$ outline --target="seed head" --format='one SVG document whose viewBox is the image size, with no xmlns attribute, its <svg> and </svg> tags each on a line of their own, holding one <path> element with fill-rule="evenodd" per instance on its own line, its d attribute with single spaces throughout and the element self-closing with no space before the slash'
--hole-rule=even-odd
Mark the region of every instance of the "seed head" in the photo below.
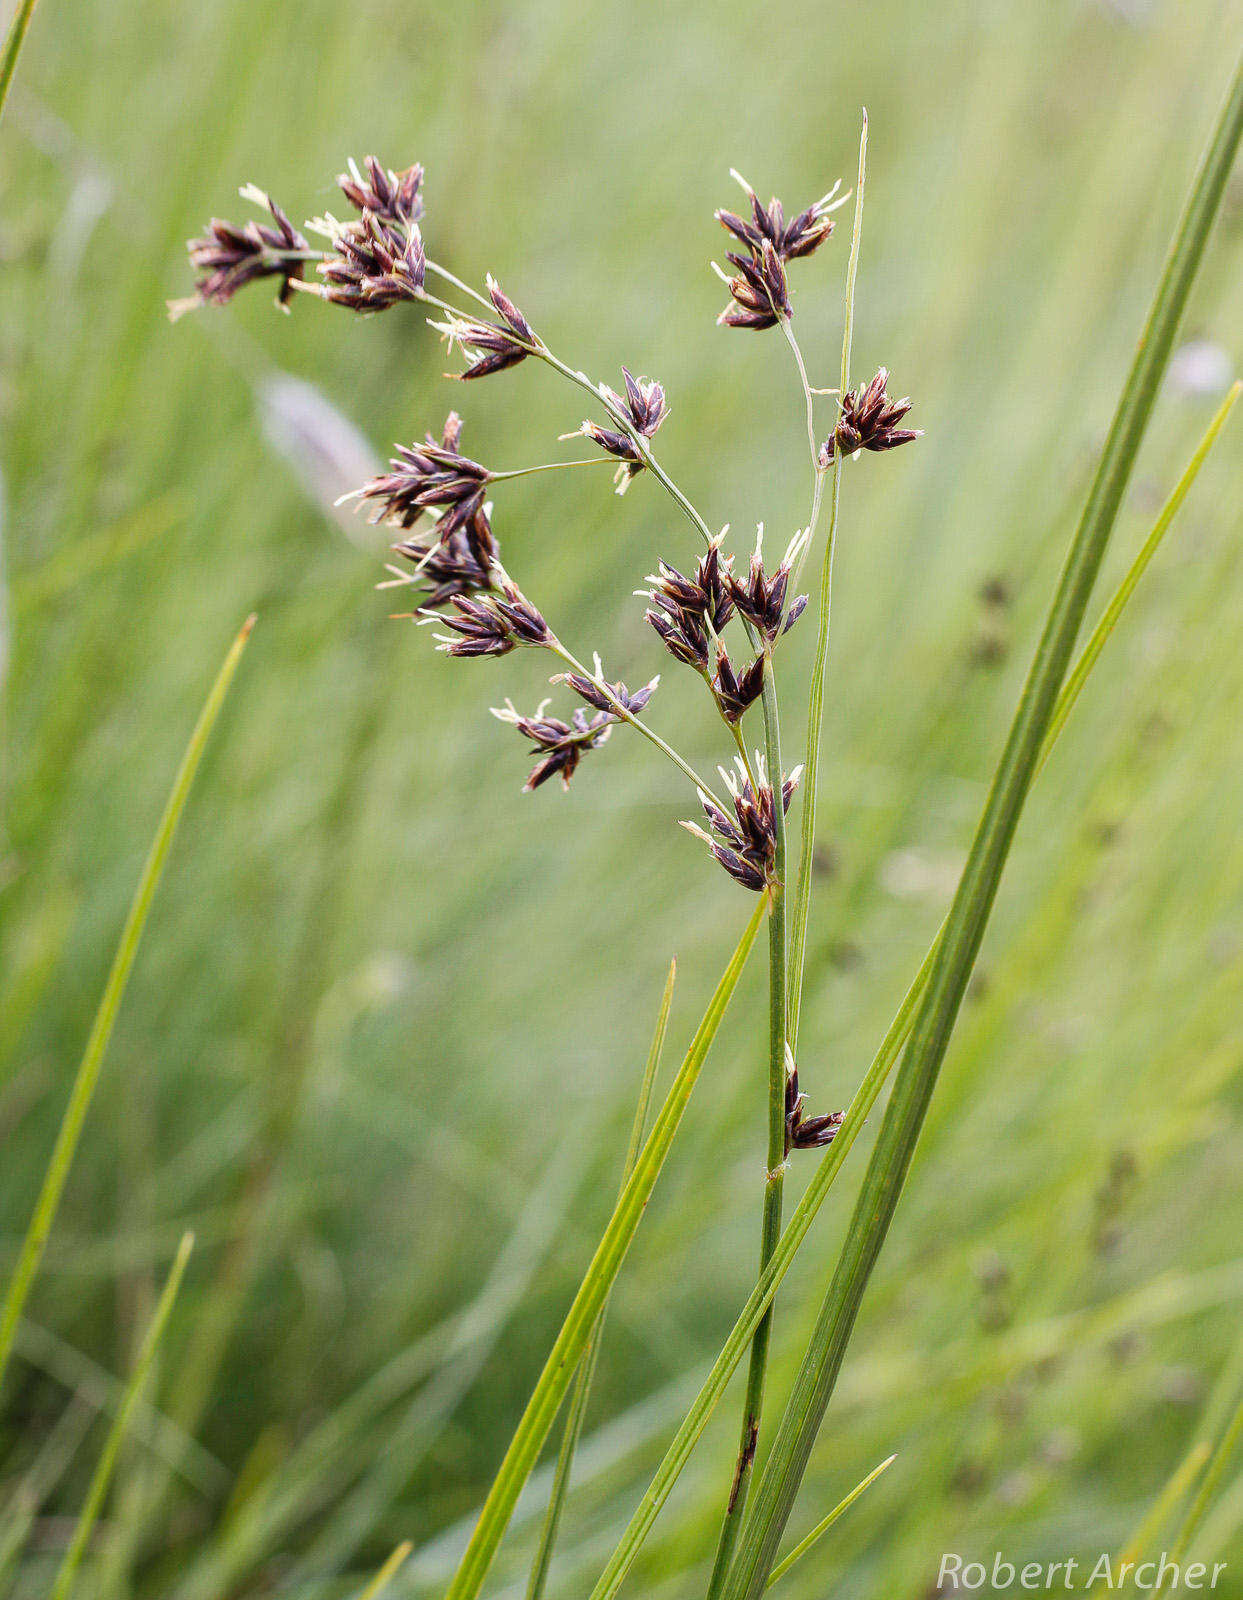
<svg viewBox="0 0 1243 1600">
<path fill-rule="evenodd" d="M 736 761 L 737 772 L 719 769 L 732 798 L 733 818 L 720 808 L 712 798 L 701 791 L 699 796 L 711 832 L 688 820 L 681 825 L 707 844 L 712 855 L 736 881 L 757 893 L 771 883 L 775 857 L 775 819 L 773 790 L 768 781 L 762 758 L 757 750 L 754 758 L 759 792 L 755 788 L 740 757 Z M 800 766 L 785 778 L 782 785 L 783 811 L 787 811 L 802 770 Z"/>
<path fill-rule="evenodd" d="M 721 558 L 721 536 L 712 541 L 690 579 L 662 560 L 657 574 L 649 575 L 650 590 L 637 591 L 653 602 L 644 615 L 675 658 L 707 675 L 710 661 L 710 633 L 719 634 L 732 616 L 735 604 L 731 586 L 731 558 Z"/>
<path fill-rule="evenodd" d="M 797 596 L 786 613 L 784 609 L 792 562 L 800 546 L 802 536 L 798 535 L 791 544 L 784 558 L 770 577 L 765 576 L 762 553 L 763 528 L 761 523 L 747 578 L 741 580 L 731 573 L 729 580 L 730 591 L 738 611 L 763 637 L 770 645 L 793 625 L 806 607 L 807 595 Z"/>
<path fill-rule="evenodd" d="M 747 709 L 759 698 L 763 691 L 765 659 L 761 652 L 740 673 L 735 671 L 724 644 L 717 643 L 716 671 L 711 681 L 710 687 L 725 720 L 733 726 L 740 722 Z"/>
<path fill-rule="evenodd" d="M 537 709 L 533 716 L 522 716 L 508 700 L 502 708 L 493 708 L 491 714 L 515 727 L 520 734 L 532 741 L 532 750 L 542 757 L 528 776 L 524 789 L 530 793 L 556 775 L 560 777 L 563 789 L 567 789 L 584 752 L 600 745 L 608 738 L 615 718 L 603 711 L 591 718 L 580 708 L 574 712 L 570 723 L 546 715 L 547 699 Z"/>
<path fill-rule="evenodd" d="M 457 596 L 474 594 L 494 589 L 495 569 L 499 553 L 486 508 L 480 508 L 464 527 L 441 539 L 433 528 L 428 543 L 412 537 L 391 547 L 395 553 L 414 565 L 413 573 L 389 567 L 399 581 L 411 584 L 422 582 L 427 586 L 420 598 L 420 609 L 425 613 L 439 609 Z"/>
<path fill-rule="evenodd" d="M 455 532 L 472 524 L 483 507 L 486 486 L 492 479 L 489 470 L 460 454 L 461 422 L 456 413 L 449 413 L 440 444 L 428 433 L 424 445 L 396 446 L 397 453 L 389 462 L 390 470 L 356 492 L 359 499 L 377 502 L 371 522 L 389 521 L 410 529 L 424 512 L 432 508 L 443 508 L 436 525 L 438 542 L 443 543 Z"/>
<path fill-rule="evenodd" d="M 789 316 L 791 311 L 785 267 L 771 240 L 764 238 L 759 247 L 748 256 L 728 251 L 725 258 L 735 270 L 733 277 L 717 269 L 731 295 L 731 302 L 717 318 L 718 324 L 760 331 L 777 325 L 778 321 Z"/>
<path fill-rule="evenodd" d="M 362 214 L 369 214 L 397 229 L 409 230 L 421 220 L 424 208 L 420 193 L 425 169 L 417 163 L 400 172 L 385 168 L 371 155 L 365 157 L 366 178 L 351 159 L 348 164 L 348 171 L 338 177 L 338 183 L 347 200 Z"/>
<path fill-rule="evenodd" d="M 610 684 L 604 681 L 602 664 L 598 654 L 595 658 L 596 673 L 594 678 L 575 672 L 559 674 L 550 681 L 563 683 L 592 708 L 607 713 L 619 721 L 619 708 L 636 716 L 647 706 L 659 683 L 659 676 L 653 678 L 649 683 L 632 692 L 622 681 Z"/>
<path fill-rule="evenodd" d="M 288 306 L 294 283 L 302 279 L 304 264 L 302 258 L 310 249 L 304 236 L 294 228 L 287 215 L 270 196 L 250 184 L 240 189 L 241 196 L 268 211 L 273 223 L 252 221 L 240 226 L 213 217 L 204 236 L 187 242 L 190 264 L 199 274 L 193 299 L 170 302 L 170 314 L 175 318 L 187 310 L 206 304 L 224 305 L 245 285 L 262 278 L 275 277 L 281 280 L 277 300 L 282 307 Z"/>
<path fill-rule="evenodd" d="M 728 210 L 719 210 L 714 214 L 723 227 L 752 251 L 758 254 L 766 240 L 772 245 L 782 262 L 809 256 L 829 237 L 835 225 L 831 214 L 848 196 L 836 200 L 841 181 L 830 191 L 787 223 L 782 203 L 774 196 L 767 207 L 762 206 L 754 190 L 737 172 L 731 173 L 750 199 L 751 216 L 748 220 Z"/>
<path fill-rule="evenodd" d="M 896 401 L 890 400 L 886 392 L 889 373 L 882 366 L 868 385 L 860 391 L 850 390 L 842 398 L 839 418 L 833 435 L 820 447 L 820 463 L 826 467 L 831 463 L 835 448 L 841 455 L 855 455 L 862 450 L 886 451 L 921 437 L 922 430 L 911 430 L 897 426 L 911 409 L 912 402 L 906 397 Z"/>
<path fill-rule="evenodd" d="M 499 591 L 482 596 L 460 595 L 452 597 L 453 612 L 439 613 L 437 619 L 453 632 L 448 635 L 437 634 L 438 646 L 445 654 L 468 657 L 505 655 L 518 646 L 545 647 L 552 643 L 553 636 L 541 614 L 510 581 L 502 581 Z"/>
<path fill-rule="evenodd" d="M 327 301 L 364 314 L 380 312 L 395 304 L 423 299 L 426 263 L 421 233 L 416 223 L 398 227 L 374 211 L 365 210 L 359 219 L 343 224 L 328 216 L 315 225 L 331 239 L 334 255 L 316 268 L 323 280 L 317 291 Z"/>
<path fill-rule="evenodd" d="M 489 276 L 487 282 L 489 297 L 503 320 L 498 324 L 452 315 L 443 322 L 431 322 L 432 326 L 445 335 L 450 350 L 456 342 L 469 356 L 468 366 L 457 376 L 463 380 L 479 378 L 515 365 L 525 359 L 540 343 L 528 321 L 503 291 L 495 280 Z"/>
<path fill-rule="evenodd" d="M 785 1149 L 787 1156 L 793 1148 L 823 1148 L 833 1141 L 844 1119 L 845 1113 L 840 1111 L 813 1117 L 804 1117 L 805 1095 L 800 1092 L 798 1074 L 787 1048 L 787 1072 L 785 1096 L 785 1112 L 786 1124 Z"/>
</svg>

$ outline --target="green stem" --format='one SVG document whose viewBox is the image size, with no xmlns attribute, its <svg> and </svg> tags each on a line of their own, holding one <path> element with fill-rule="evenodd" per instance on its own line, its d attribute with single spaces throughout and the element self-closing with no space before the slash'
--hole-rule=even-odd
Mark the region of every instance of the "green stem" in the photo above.
<svg viewBox="0 0 1243 1600">
<path fill-rule="evenodd" d="M 201 712 L 181 762 L 137 886 L 70 1095 L 27 1233 L 0 1312 L 0 1383 L 3 1377 L 23 1309 L 39 1266 L 84 1125 L 114 1025 L 140 943 L 150 908 L 203 754 L 256 618 L 250 617 L 234 641 Z"/>
<path fill-rule="evenodd" d="M 731 1600 L 757 1600 L 762 1593 L 852 1333 L 860 1305 L 898 1202 L 1048 729 L 1088 600 L 1118 513 L 1243 131 L 1243 66 L 1241 60 L 1185 207 L 1102 454 L 968 857 L 859 1195 L 847 1237 L 753 1502 L 725 1588 Z"/>
<path fill-rule="evenodd" d="M 576 1377 L 555 1469 L 550 1497 L 527 1589 L 526 1600 L 539 1600 L 545 1588 L 560 1521 L 568 1492 L 574 1459 L 584 1423 L 608 1306 L 607 1299 L 594 1327 Z M 671 961 L 642 1080 L 623 1169 L 623 1186 L 633 1170 L 641 1145 L 653 1088 L 659 1067 L 671 1005 L 676 974 L 676 959 Z"/>
<path fill-rule="evenodd" d="M 21 0 L 12 20 L 6 38 L 3 55 L 0 59 L 0 116 L 6 103 L 18 60 L 35 7 L 36 0 Z"/>
<path fill-rule="evenodd" d="M 832 459 L 829 524 L 821 571 L 817 642 L 810 683 L 804 767 L 800 857 L 794 899 L 790 964 L 788 1031 L 792 1050 L 797 1051 L 815 852 L 815 838 L 825 686 L 831 618 L 832 580 L 840 502 L 842 456 L 835 448 Z M 868 122 L 865 110 L 862 121 L 850 252 L 847 275 L 840 374 L 840 394 L 848 391 L 853 332 L 855 296 L 865 189 Z M 805 559 L 811 541 L 802 553 Z"/>
<path fill-rule="evenodd" d="M 770 651 L 766 653 L 763 694 L 766 704 L 771 700 L 771 715 L 766 721 L 768 778 L 772 787 L 775 837 L 773 877 L 768 890 L 769 960 L 768 1134 L 758 1273 L 762 1279 L 781 1237 L 786 1148 L 786 924 L 785 901 L 786 839 L 779 726 L 776 705 L 776 688 Z M 770 1301 L 754 1332 L 746 1381 L 739 1448 L 707 1595 L 709 1600 L 715 1600 L 726 1574 L 741 1525 L 751 1479 L 762 1416 L 774 1309 Z"/>
</svg>

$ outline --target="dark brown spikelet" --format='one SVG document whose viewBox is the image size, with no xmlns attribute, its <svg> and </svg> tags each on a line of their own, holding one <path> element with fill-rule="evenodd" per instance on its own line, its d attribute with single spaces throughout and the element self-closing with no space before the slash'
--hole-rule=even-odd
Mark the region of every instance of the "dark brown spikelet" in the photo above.
<svg viewBox="0 0 1243 1600">
<path fill-rule="evenodd" d="M 421 220 L 424 210 L 421 195 L 425 169 L 417 163 L 400 172 L 383 167 L 375 157 L 369 155 L 364 160 L 365 178 L 352 159 L 348 164 L 348 171 L 338 177 L 338 183 L 347 200 L 361 213 L 370 214 L 395 228 L 409 229 Z"/>
<path fill-rule="evenodd" d="M 616 417 L 625 419 L 640 437 L 651 439 L 668 413 L 664 388 L 658 382 L 644 378 L 637 379 L 623 366 L 625 397 L 603 384 L 599 388 Z M 599 448 L 622 463 L 615 477 L 617 492 L 623 494 L 631 479 L 643 469 L 645 463 L 641 452 L 630 432 L 602 426 L 587 418 L 576 432 L 592 441 Z"/>
<path fill-rule="evenodd" d="M 532 742 L 532 751 L 541 757 L 523 787 L 530 793 L 555 776 L 560 777 L 563 789 L 567 789 L 584 753 L 608 739 L 615 717 L 602 711 L 589 718 L 581 708 L 573 712 L 571 723 L 545 714 L 546 701 L 541 704 L 533 716 L 522 716 L 508 700 L 503 708 L 493 708 L 493 715 L 515 727 L 520 734 Z"/>
<path fill-rule="evenodd" d="M 707 832 L 693 821 L 683 821 L 682 826 L 707 844 L 712 855 L 734 879 L 750 890 L 760 892 L 770 882 L 775 858 L 775 819 L 773 790 L 767 779 L 762 760 L 757 751 L 754 764 L 759 786 L 757 791 L 739 757 L 736 772 L 719 769 L 731 796 L 734 815 L 730 816 L 709 796 L 701 791 L 699 797 L 711 831 Z M 782 785 L 783 811 L 788 811 L 792 795 L 803 770 L 799 767 L 786 777 Z"/>
<path fill-rule="evenodd" d="M 889 372 L 883 366 L 864 389 L 848 391 L 842 398 L 839 418 L 833 435 L 820 449 L 821 466 L 826 466 L 832 461 L 834 449 L 843 455 L 852 455 L 862 450 L 884 452 L 921 437 L 922 430 L 912 430 L 897 426 L 910 411 L 912 403 L 908 396 L 893 402 L 886 394 Z"/>
<path fill-rule="evenodd" d="M 252 221 L 240 226 L 213 217 L 204 236 L 189 241 L 187 247 L 192 268 L 199 274 L 193 299 L 171 302 L 169 309 L 174 319 L 185 311 L 200 305 L 224 305 L 246 284 L 269 277 L 279 278 L 278 303 L 286 307 L 293 291 L 293 283 L 302 279 L 304 267 L 302 257 L 310 253 L 307 241 L 273 199 L 250 184 L 239 191 L 243 197 L 269 211 L 272 223 Z"/>
<path fill-rule="evenodd" d="M 426 271 L 426 259 L 420 230 L 413 222 L 408 229 L 395 226 L 369 210 L 354 222 L 337 226 L 331 233 L 334 255 L 316 268 L 323 280 L 318 293 L 329 302 L 363 314 L 379 313 L 398 303 L 422 300 Z"/>
<path fill-rule="evenodd" d="M 619 708 L 636 716 L 647 706 L 659 684 L 659 675 L 638 689 L 631 692 L 623 682 L 610 683 L 604 682 L 601 664 L 597 656 L 595 679 L 576 672 L 559 674 L 550 681 L 563 683 L 592 708 L 618 717 Z"/>
<path fill-rule="evenodd" d="M 497 591 L 483 595 L 458 595 L 451 598 L 453 610 L 437 614 L 437 620 L 452 631 L 449 635 L 437 634 L 438 646 L 445 654 L 462 657 L 503 656 L 518 646 L 545 647 L 552 643 L 553 636 L 541 614 L 512 583 L 505 581 Z"/>
<path fill-rule="evenodd" d="M 762 528 L 746 579 L 740 579 L 731 573 L 729 581 L 731 593 L 738 612 L 758 631 L 769 645 L 792 627 L 807 606 L 807 595 L 799 596 L 785 609 L 793 553 L 797 548 L 797 540 L 770 577 L 765 574 L 762 555 Z"/>
<path fill-rule="evenodd" d="M 540 343 L 528 321 L 490 275 L 487 282 L 489 297 L 501 316 L 500 324 L 453 315 L 443 322 L 433 322 L 432 326 L 444 335 L 451 349 L 455 342 L 467 353 L 469 365 L 457 377 L 463 380 L 472 380 L 506 369 L 524 360 Z"/>
<path fill-rule="evenodd" d="M 719 634 L 733 615 L 734 601 L 731 585 L 731 558 L 722 558 L 720 537 L 712 541 L 690 579 L 662 560 L 658 573 L 649 575 L 650 589 L 638 592 L 652 602 L 644 615 L 674 658 L 707 675 L 710 667 L 710 633 Z"/>
<path fill-rule="evenodd" d="M 735 671 L 724 644 L 718 644 L 715 673 L 711 681 L 710 686 L 724 719 L 733 726 L 740 722 L 747 709 L 759 698 L 763 691 L 765 659 L 762 654 L 758 655 L 739 673 Z"/>
<path fill-rule="evenodd" d="M 845 1113 L 840 1111 L 812 1117 L 804 1116 L 805 1095 L 800 1092 L 797 1070 L 787 1054 L 787 1073 L 785 1099 L 785 1115 L 786 1123 L 785 1150 L 787 1155 L 795 1148 L 823 1148 L 833 1141 L 844 1120 Z"/>
<path fill-rule="evenodd" d="M 414 572 L 404 574 L 397 568 L 388 569 L 406 582 L 427 585 L 420 597 L 420 609 L 426 613 L 440 608 L 459 595 L 469 595 L 491 590 L 495 585 L 495 566 L 499 552 L 487 513 L 482 507 L 464 527 L 453 532 L 446 538 L 436 539 L 434 527 L 427 543 L 413 538 L 392 546 L 393 552 L 413 564 Z"/>
<path fill-rule="evenodd" d="M 765 240 L 772 244 L 782 262 L 809 256 L 831 235 L 835 224 L 831 214 L 840 184 L 787 223 L 782 202 L 774 197 L 767 207 L 762 206 L 754 190 L 735 172 L 735 177 L 751 200 L 751 215 L 747 219 L 725 209 L 716 211 L 716 218 L 732 235 L 754 252 L 759 252 Z"/>
<path fill-rule="evenodd" d="M 731 295 L 730 303 L 716 320 L 722 325 L 759 331 L 776 326 L 779 320 L 792 314 L 784 265 L 770 240 L 764 239 L 758 249 L 748 256 L 728 251 L 725 258 L 735 270 L 734 275 L 722 274 Z"/>
<path fill-rule="evenodd" d="M 361 500 L 376 502 L 371 522 L 390 521 L 404 528 L 411 528 L 425 511 L 441 510 L 435 531 L 441 544 L 457 531 L 473 524 L 483 508 L 485 491 L 492 475 L 483 466 L 460 454 L 461 423 L 455 412 L 449 415 L 440 444 L 428 433 L 424 445 L 397 446 L 397 453 L 389 462 L 389 471 L 365 485 L 357 494 Z"/>
</svg>

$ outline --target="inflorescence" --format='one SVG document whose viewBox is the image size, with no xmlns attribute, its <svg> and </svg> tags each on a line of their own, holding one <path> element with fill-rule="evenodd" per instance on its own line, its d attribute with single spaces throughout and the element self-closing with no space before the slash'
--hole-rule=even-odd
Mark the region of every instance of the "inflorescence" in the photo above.
<svg viewBox="0 0 1243 1600">
<path fill-rule="evenodd" d="M 693 779 L 708 826 L 685 822 L 734 881 L 758 893 L 774 884 L 778 801 L 760 753 L 748 758 L 740 729 L 748 710 L 763 698 L 774 651 L 804 610 L 808 597 L 788 592 L 813 530 L 799 530 L 774 568 L 766 569 L 761 529 L 745 573 L 723 547 L 728 528 L 710 538 L 702 521 L 653 461 L 652 441 L 670 411 L 663 385 L 624 368 L 621 393 L 557 361 L 519 308 L 490 275 L 479 293 L 427 257 L 423 236 L 423 167 L 390 170 L 369 156 L 361 169 L 351 161 L 337 183 L 352 214 L 345 222 L 327 214 L 304 225 L 328 244 L 316 251 L 274 200 L 252 185 L 240 193 L 268 214 L 239 226 L 215 218 L 188 250 L 197 275 L 194 297 L 169 306 L 175 316 L 194 306 L 226 304 L 243 286 L 261 279 L 276 279 L 278 304 L 287 309 L 298 291 L 364 315 L 409 302 L 430 308 L 429 323 L 466 357 L 460 380 L 485 378 L 533 359 L 545 362 L 592 395 L 606 416 L 561 437 L 584 439 L 600 453 L 586 460 L 616 462 L 618 493 L 650 466 L 700 528 L 707 546 L 688 574 L 662 559 L 643 590 L 647 621 L 674 660 L 700 676 L 739 753 L 734 768 L 719 768 L 729 799 L 721 800 L 642 719 L 660 679 L 635 690 L 605 679 L 598 655 L 591 672 L 571 654 L 502 564 L 489 497 L 504 480 L 579 460 L 498 473 L 461 452 L 462 420 L 451 411 L 439 436 L 396 447 L 387 470 L 348 496 L 367 506 L 371 520 L 400 530 L 387 587 L 414 587 L 417 604 L 403 616 L 436 623 L 439 650 L 456 657 L 501 656 L 521 647 L 549 651 L 567 668 L 551 678 L 582 703 L 565 718 L 548 714 L 547 700 L 529 717 L 507 702 L 493 713 L 528 740 L 538 760 L 525 785 L 533 791 L 555 776 L 567 787 L 586 752 L 600 747 L 620 721 L 636 727 Z M 788 220 L 779 199 L 762 206 L 753 188 L 734 173 L 749 200 L 746 215 L 722 209 L 715 215 L 730 237 L 727 307 L 719 322 L 762 331 L 793 316 L 787 267 L 819 250 L 833 232 L 840 185 Z M 888 451 L 919 436 L 901 425 L 911 401 L 889 399 L 884 367 L 865 388 L 840 396 L 836 427 L 818 451 L 817 470 L 864 451 Z M 786 1108 L 790 1145 L 826 1143 L 836 1126 L 832 1118 L 805 1118 L 794 1075 Z M 782 814 L 788 810 L 801 768 L 778 781 Z M 444 299 L 428 287 L 432 276 L 447 286 Z M 736 622 L 746 648 L 725 638 Z"/>
</svg>

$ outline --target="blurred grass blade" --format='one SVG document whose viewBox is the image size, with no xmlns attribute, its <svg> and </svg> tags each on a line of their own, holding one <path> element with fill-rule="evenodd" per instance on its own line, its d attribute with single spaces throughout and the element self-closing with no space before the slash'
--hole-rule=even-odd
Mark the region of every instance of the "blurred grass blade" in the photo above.
<svg viewBox="0 0 1243 1600">
<path fill-rule="evenodd" d="M 0 60 L 0 116 L 2 116 L 20 53 L 35 7 L 36 0 L 19 0 L 19 4 L 11 22 L 5 42 L 3 56 Z"/>
<path fill-rule="evenodd" d="M 862 1185 L 845 1243 L 752 1504 L 727 1585 L 728 1600 L 759 1600 L 845 1354 L 867 1283 L 888 1232 L 989 916 L 1082 620 L 1229 175 L 1243 130 L 1243 64 L 1241 59 L 1185 206 L 1079 523 L 968 856 Z"/>
<path fill-rule="evenodd" d="M 725 1388 L 764 1309 L 794 1257 L 896 1061 L 929 978 L 944 929 L 944 922 L 907 992 L 852 1101 L 838 1133 L 795 1210 L 767 1270 L 756 1285 L 692 1407 L 678 1431 L 601 1579 L 590 1600 L 603 1600 L 615 1593 Z M 1242 385 L 1237 385 L 1213 420 L 1147 540 L 1102 615 L 1061 692 L 1039 756 L 1038 771 L 1042 769 L 1090 673 L 1187 492 L 1203 464 Z"/>
<path fill-rule="evenodd" d="M 520 1493 L 531 1472 L 643 1214 L 698 1077 L 763 920 L 767 902 L 761 897 L 716 989 L 584 1277 L 509 1446 L 448 1592 L 449 1600 L 472 1600 L 479 1592 Z"/>
<path fill-rule="evenodd" d="M 1183 1500 L 1199 1476 L 1211 1453 L 1211 1447 L 1207 1441 L 1202 1440 L 1195 1443 L 1180 1462 L 1151 1507 L 1118 1557 L 1119 1564 L 1126 1562 L 1133 1567 L 1152 1545 L 1174 1510 Z"/>
<path fill-rule="evenodd" d="M 796 1058 L 813 875 L 820 753 L 831 615 L 832 579 L 840 506 L 842 452 L 834 450 L 831 470 L 829 519 L 821 570 L 817 643 L 810 681 L 805 750 L 800 854 L 793 909 L 788 988 L 788 1040 Z M 843 397 L 849 389 L 857 272 L 860 250 L 866 175 L 868 121 L 865 109 L 861 127 L 850 252 L 847 272 L 839 385 Z"/>
<path fill-rule="evenodd" d="M 573 1462 L 584 1423 L 608 1305 L 607 1298 L 594 1326 L 576 1376 L 554 1474 L 549 1500 L 527 1589 L 527 1600 L 539 1600 L 545 1586 L 573 1467 Z M 653 1090 L 664 1044 L 676 976 L 676 959 L 671 960 L 642 1080 L 623 1169 L 622 1186 L 630 1176 L 641 1147 Z"/>
<path fill-rule="evenodd" d="M 1170 1546 L 1169 1555 L 1171 1562 L 1181 1565 L 1191 1543 L 1214 1499 L 1236 1448 L 1243 1435 L 1243 1382 L 1236 1371 L 1228 1374 L 1233 1380 L 1232 1407 L 1224 1423 L 1217 1431 L 1217 1438 L 1199 1481 L 1199 1485 L 1179 1529 Z M 1163 1565 L 1156 1591 L 1160 1595 L 1168 1586 L 1164 1580 L 1167 1573 Z"/>
<path fill-rule="evenodd" d="M 148 1377 L 175 1301 L 193 1245 L 193 1235 L 188 1232 L 182 1237 L 177 1253 L 142 1343 L 122 1404 L 113 1419 L 70 1543 L 51 1592 L 50 1600 L 67 1600 L 83 1555 L 95 1526 L 110 1484 L 117 1457 L 136 1404 Z"/>
<path fill-rule="evenodd" d="M 408 1557 L 413 1547 L 411 1542 L 407 1541 L 395 1548 L 371 1581 L 359 1596 L 359 1600 L 375 1600 L 384 1590 Z"/>
<path fill-rule="evenodd" d="M 231 646 L 201 712 L 181 762 L 134 895 L 30 1223 L 0 1314 L 0 1381 L 1 1385 L 23 1308 L 40 1262 L 74 1156 L 150 908 L 206 746 L 226 697 L 255 620 L 254 615 L 247 620 Z"/>
<path fill-rule="evenodd" d="M 789 1571 L 798 1560 L 810 1550 L 844 1513 L 897 1458 L 894 1453 L 872 1470 L 831 1512 L 775 1567 L 768 1580 L 769 1588 Z"/>
</svg>

